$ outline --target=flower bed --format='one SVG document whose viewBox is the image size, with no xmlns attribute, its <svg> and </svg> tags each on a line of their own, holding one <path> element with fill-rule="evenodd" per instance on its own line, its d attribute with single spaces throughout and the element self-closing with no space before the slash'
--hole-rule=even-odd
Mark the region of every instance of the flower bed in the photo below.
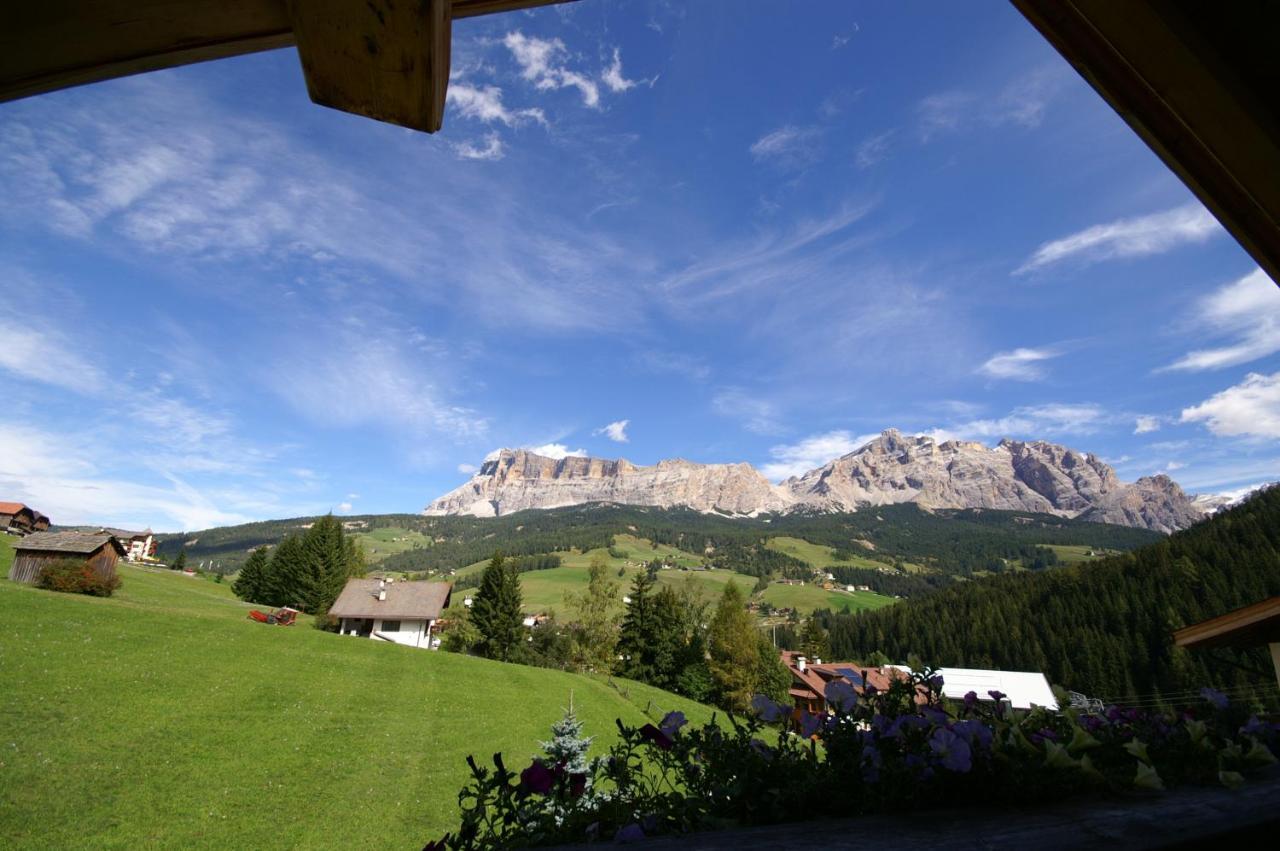
<svg viewBox="0 0 1280 851">
<path fill-rule="evenodd" d="M 1237 788 L 1249 773 L 1275 763 L 1280 743 L 1280 726 L 1266 722 L 1208 689 L 1201 704 L 1178 712 L 1151 712 L 1113 707 L 1098 715 L 1010 710 L 997 692 L 984 702 L 971 692 L 961 704 L 943 705 L 940 678 L 927 671 L 861 696 L 841 680 L 829 685 L 826 698 L 836 711 L 828 716 L 798 715 L 764 697 L 756 697 L 753 716 L 689 730 L 680 713 L 671 713 L 659 724 L 633 728 L 620 724 L 620 742 L 581 773 L 539 760 L 517 773 L 495 755 L 492 770 L 471 760 L 472 780 L 459 796 L 463 819 L 458 831 L 426 846 L 431 849 L 511 848 L 607 840 L 629 841 L 649 836 L 731 827 L 991 802 L 1032 804 L 1087 794 L 1156 795 L 1169 784 L 1212 784 Z"/>
</svg>

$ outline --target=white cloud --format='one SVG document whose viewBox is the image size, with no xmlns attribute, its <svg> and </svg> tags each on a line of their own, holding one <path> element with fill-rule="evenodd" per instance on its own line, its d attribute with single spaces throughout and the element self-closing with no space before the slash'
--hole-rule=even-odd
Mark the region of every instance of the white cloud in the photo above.
<svg viewBox="0 0 1280 851">
<path fill-rule="evenodd" d="M 967 439 L 1016 437 L 1034 439 L 1061 435 L 1076 435 L 1093 433 L 1114 419 L 1101 406 L 1091 403 L 1050 403 L 1039 405 L 1018 407 L 1005 417 L 990 419 L 976 419 L 947 426 L 945 433 Z"/>
<path fill-rule="evenodd" d="M 1045 372 L 1039 363 L 1059 356 L 1060 352 L 1046 348 L 1019 348 L 1011 351 L 998 353 L 990 358 L 978 368 L 978 372 L 993 378 L 1027 381 L 1039 380 L 1045 377 Z"/>
<path fill-rule="evenodd" d="M 712 408 L 719 415 L 739 420 L 743 428 L 751 432 L 764 435 L 777 434 L 783 430 L 778 420 L 778 413 L 775 405 L 768 401 L 754 396 L 739 388 L 726 388 L 715 395 L 712 400 Z"/>
<path fill-rule="evenodd" d="M 631 80 L 624 77 L 622 70 L 622 65 L 619 48 L 615 47 L 613 51 L 611 64 L 603 73 L 601 79 L 610 90 L 615 93 L 621 93 L 629 90 L 643 83 L 651 85 L 653 81 L 647 80 Z"/>
<path fill-rule="evenodd" d="M 336 507 L 337 512 L 342 513 L 350 513 L 353 508 L 353 504 L 347 500 L 338 504 Z"/>
<path fill-rule="evenodd" d="M 1161 420 L 1158 416 L 1146 415 L 1140 415 L 1136 417 L 1135 427 L 1133 433 L 1137 435 L 1151 433 L 1157 431 L 1161 428 Z"/>
<path fill-rule="evenodd" d="M 927 142 L 942 133 L 956 130 L 967 121 L 970 114 L 975 108 L 975 96 L 965 92 L 953 91 L 926 96 L 917 105 L 917 116 L 919 133 L 922 142 Z"/>
<path fill-rule="evenodd" d="M 629 424 L 629 419 L 624 419 L 619 421 L 613 422 L 593 431 L 592 435 L 605 435 L 612 441 L 622 443 L 630 442 L 625 430 Z"/>
<path fill-rule="evenodd" d="M 894 131 L 888 131 L 865 139 L 858 147 L 855 154 L 855 161 L 859 168 L 866 169 L 884 160 L 888 154 L 890 141 L 894 135 Z"/>
<path fill-rule="evenodd" d="M 486 123 L 499 122 L 509 127 L 513 127 L 531 120 L 546 126 L 547 122 L 544 112 L 537 108 L 510 110 L 502 103 L 502 89 L 492 85 L 479 87 L 456 83 L 451 83 L 447 93 L 447 100 L 458 108 L 463 117 L 475 119 Z"/>
<path fill-rule="evenodd" d="M 799 167 L 810 164 L 818 158 L 820 151 L 821 130 L 813 126 L 802 126 L 786 125 L 763 136 L 750 146 L 750 152 L 757 162 L 773 161 L 789 167 Z"/>
<path fill-rule="evenodd" d="M 795 444 L 773 446 L 769 451 L 772 460 L 761 467 L 761 472 L 772 481 L 780 481 L 812 470 L 858 449 L 878 436 L 874 434 L 855 435 L 845 430 L 837 430 L 808 437 Z"/>
<path fill-rule="evenodd" d="M 454 152 L 460 159 L 490 161 L 500 160 L 505 156 L 503 143 L 496 133 L 491 133 L 486 135 L 483 147 L 477 145 L 471 142 L 460 142 L 453 145 Z"/>
<path fill-rule="evenodd" d="M 917 130 L 922 143 L 928 143 L 937 136 L 978 127 L 998 128 L 1013 125 L 1028 129 L 1039 126 L 1050 103 L 1069 78 L 1056 63 L 1020 73 L 1000 91 L 990 94 L 956 90 L 937 93 L 923 98 L 917 105 Z"/>
<path fill-rule="evenodd" d="M 1165 369 L 1193 371 L 1216 369 L 1248 362 L 1280 351 L 1280 288 L 1259 268 L 1249 274 L 1222 287 L 1198 303 L 1193 320 L 1197 327 L 1222 336 L 1229 335 L 1235 339 L 1228 345 L 1191 351 Z"/>
<path fill-rule="evenodd" d="M 520 67 L 523 78 L 531 82 L 540 90 L 560 89 L 572 87 L 578 89 L 586 106 L 594 108 L 599 107 L 599 89 L 595 82 L 583 74 L 569 69 L 561 60 L 567 55 L 566 47 L 560 39 L 549 40 L 526 36 L 518 31 L 507 33 L 503 41 Z"/>
<path fill-rule="evenodd" d="M 539 455 L 557 460 L 572 456 L 582 457 L 586 457 L 588 453 L 583 449 L 570 450 L 565 444 L 559 443 L 549 443 L 538 446 L 527 447 L 527 451 Z"/>
<path fill-rule="evenodd" d="M 1202 422 L 1214 434 L 1220 436 L 1238 436 L 1280 439 L 1280 372 L 1269 375 L 1250 373 L 1243 382 L 1220 392 L 1198 405 L 1184 409 L 1181 414 L 1181 422 Z"/>
<path fill-rule="evenodd" d="M 1087 263 L 1117 258 L 1146 256 L 1163 253 L 1185 244 L 1203 242 L 1221 232 L 1221 227 L 1211 214 L 1196 201 L 1186 205 L 1157 213 L 1118 220 L 1090 227 L 1063 238 L 1044 243 L 1013 274 L 1023 274 L 1069 259 Z"/>
<path fill-rule="evenodd" d="M 461 463 L 457 465 L 457 472 L 468 475 L 474 474 L 479 469 L 476 465 L 468 463 Z"/>
<path fill-rule="evenodd" d="M 0 317 L 0 368 L 26 380 L 48 384 L 86 395 L 96 395 L 109 391 L 109 385 L 101 371 L 77 352 L 83 350 L 83 344 L 78 345 L 54 331 L 42 327 L 36 318 L 29 315 L 23 319 Z"/>
</svg>

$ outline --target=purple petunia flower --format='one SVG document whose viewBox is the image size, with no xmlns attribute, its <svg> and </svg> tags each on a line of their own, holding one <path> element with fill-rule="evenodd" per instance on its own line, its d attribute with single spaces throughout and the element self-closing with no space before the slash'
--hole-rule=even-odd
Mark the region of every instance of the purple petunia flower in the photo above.
<svg viewBox="0 0 1280 851">
<path fill-rule="evenodd" d="M 806 738 L 810 738 L 818 734 L 824 725 L 825 716 L 815 714 L 805 711 L 801 713 L 800 722 L 800 730 L 802 735 Z"/>
<path fill-rule="evenodd" d="M 964 695 L 963 702 L 966 709 L 971 710 L 975 708 L 979 701 L 976 691 L 971 690 Z"/>
<path fill-rule="evenodd" d="M 883 759 L 879 750 L 873 745 L 864 745 L 861 760 L 863 781 L 869 783 L 876 783 L 879 778 L 879 771 L 883 763 Z"/>
<path fill-rule="evenodd" d="M 673 711 L 666 714 L 659 725 L 659 730 L 669 737 L 674 737 L 679 730 L 688 723 L 684 714 L 679 711 Z"/>
<path fill-rule="evenodd" d="M 763 721 L 767 723 L 776 723 L 784 716 L 785 708 L 764 694 L 756 694 L 751 703 L 753 712 Z"/>
<path fill-rule="evenodd" d="M 953 731 L 944 728 L 940 728 L 935 730 L 929 741 L 930 748 L 939 758 L 942 766 L 947 769 L 959 773 L 968 773 L 972 767 L 972 754 L 969 744 Z"/>
<path fill-rule="evenodd" d="M 1206 687 L 1201 690 L 1200 695 L 1204 699 L 1219 710 L 1225 710 L 1228 706 L 1229 700 L 1225 694 L 1215 689 Z"/>
<path fill-rule="evenodd" d="M 658 747 L 663 750 L 670 750 L 673 745 L 672 739 L 652 724 L 646 724 L 639 731 L 642 738 L 652 742 Z"/>
<path fill-rule="evenodd" d="M 1252 715 L 1245 724 L 1241 727 L 1239 732 L 1244 735 L 1259 736 L 1265 735 L 1269 730 L 1269 726 L 1264 722 L 1259 719 L 1257 715 Z"/>
<path fill-rule="evenodd" d="M 987 725 L 977 720 L 970 719 L 955 723 L 952 728 L 955 733 L 961 736 L 974 748 L 985 750 L 991 747 L 993 740 L 993 732 Z"/>
<path fill-rule="evenodd" d="M 766 744 L 761 740 L 757 738 L 753 738 L 750 742 L 750 747 L 767 762 L 772 761 L 775 755 L 775 750 Z"/>
<path fill-rule="evenodd" d="M 552 788 L 554 777 L 551 771 L 538 760 L 534 760 L 529 767 L 523 770 L 520 775 L 522 788 L 531 793 L 546 794 Z"/>
<path fill-rule="evenodd" d="M 620 828 L 615 835 L 614 840 L 619 843 L 623 843 L 639 841 L 645 839 L 645 834 L 640 825 L 636 823 L 632 823 Z"/>
<path fill-rule="evenodd" d="M 921 711 L 922 716 L 935 726 L 944 726 L 950 721 L 950 717 L 944 711 L 931 707 L 924 707 Z"/>
<path fill-rule="evenodd" d="M 824 695 L 827 702 L 839 712 L 848 712 L 856 707 L 858 696 L 853 686 L 848 681 L 841 679 L 836 679 L 827 684 L 824 690 Z"/>
<path fill-rule="evenodd" d="M 942 675 L 936 674 L 928 679 L 927 682 L 931 689 L 936 692 L 941 692 L 944 684 L 944 679 Z"/>
</svg>

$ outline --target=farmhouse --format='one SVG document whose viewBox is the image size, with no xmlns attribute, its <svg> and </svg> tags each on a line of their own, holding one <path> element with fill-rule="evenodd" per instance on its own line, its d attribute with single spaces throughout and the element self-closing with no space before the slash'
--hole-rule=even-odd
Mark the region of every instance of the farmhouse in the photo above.
<svg viewBox="0 0 1280 851">
<path fill-rule="evenodd" d="M 26 536 L 22 541 L 14 545 L 15 557 L 8 578 L 13 581 L 31 584 L 35 582 L 44 566 L 51 562 L 66 559 L 81 561 L 90 566 L 97 574 L 105 579 L 114 576 L 117 562 L 124 553 L 124 548 L 113 535 L 98 533 L 67 532 L 36 532 Z"/>
<path fill-rule="evenodd" d="M 902 677 L 900 673 L 892 668 L 871 668 L 854 663 L 841 662 L 822 664 L 820 659 L 808 660 L 804 655 L 791 651 L 781 651 L 782 661 L 793 678 L 789 694 L 796 709 L 822 715 L 828 710 L 825 692 L 828 683 L 839 680 L 848 681 L 857 693 L 862 694 L 868 684 L 879 690 L 886 690 L 893 679 Z"/>
<path fill-rule="evenodd" d="M 452 587 L 450 583 L 416 581 L 402 582 L 380 579 L 350 579 L 328 613 L 338 619 L 342 634 L 377 639 L 419 648 L 431 648 L 440 642 L 431 635 L 442 611 L 448 606 Z"/>
<path fill-rule="evenodd" d="M 8 532 L 12 534 L 24 535 L 34 531 L 42 531 L 48 528 L 49 521 L 47 517 L 22 503 L 14 502 L 0 502 L 0 532 Z"/>
</svg>

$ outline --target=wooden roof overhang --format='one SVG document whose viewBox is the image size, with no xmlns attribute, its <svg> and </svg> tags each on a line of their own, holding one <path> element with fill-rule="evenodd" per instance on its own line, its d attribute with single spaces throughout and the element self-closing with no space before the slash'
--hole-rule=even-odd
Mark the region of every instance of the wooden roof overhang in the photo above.
<svg viewBox="0 0 1280 851">
<path fill-rule="evenodd" d="M 1258 0 L 1215 3 L 1202 0 L 1012 0 L 1013 4 L 1077 70 L 1225 226 L 1275 282 L 1280 282 L 1280 96 L 1280 3 Z"/>
<path fill-rule="evenodd" d="M 1231 648 L 1244 649 L 1280 642 L 1280 595 L 1258 603 L 1238 609 L 1208 620 L 1187 626 L 1173 633 L 1175 646 L 1187 648 Z"/>
<path fill-rule="evenodd" d="M 27 0 L 4 4 L 0 14 L 0 102 L 141 72 L 296 45 L 310 96 L 318 104 L 430 133 L 442 127 L 449 74 L 452 20 L 567 2 L 571 0 L 256 0 Z"/>
</svg>

